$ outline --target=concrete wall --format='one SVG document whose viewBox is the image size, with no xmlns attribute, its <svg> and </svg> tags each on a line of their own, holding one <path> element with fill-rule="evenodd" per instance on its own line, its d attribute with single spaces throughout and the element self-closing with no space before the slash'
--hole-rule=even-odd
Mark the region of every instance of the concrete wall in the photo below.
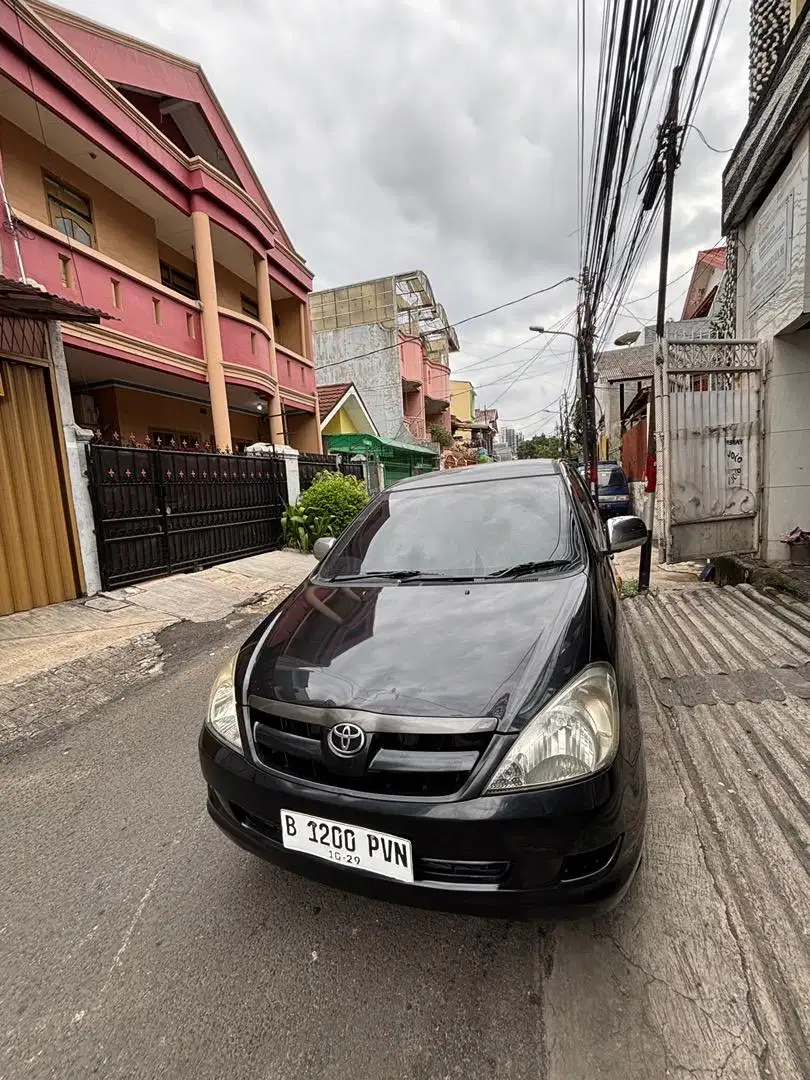
<svg viewBox="0 0 810 1080">
<path fill-rule="evenodd" d="M 808 295 L 807 256 L 808 136 L 806 130 L 793 149 L 793 159 L 757 213 L 748 219 L 739 233 L 741 266 L 738 275 L 737 309 L 738 313 L 738 333 L 741 338 L 768 339 L 802 321 L 810 306 Z"/>
<path fill-rule="evenodd" d="M 763 556 L 769 560 L 784 560 L 790 557 L 786 545 L 780 543 L 780 537 L 795 525 L 810 530 L 810 331 L 803 331 L 774 339 L 772 362 L 766 386 L 766 429 L 764 475 Z"/>
<path fill-rule="evenodd" d="M 475 411 L 475 392 L 471 382 L 464 380 L 451 380 L 449 385 L 450 391 L 450 412 L 461 421 L 472 421 Z"/>
<path fill-rule="evenodd" d="M 314 334 L 316 378 L 319 383 L 353 382 L 377 427 L 382 437 L 395 439 L 405 437 L 398 333 L 376 324 L 369 324 L 333 330 L 320 331 Z M 329 366 L 337 361 L 347 361 L 335 366 Z"/>
</svg>

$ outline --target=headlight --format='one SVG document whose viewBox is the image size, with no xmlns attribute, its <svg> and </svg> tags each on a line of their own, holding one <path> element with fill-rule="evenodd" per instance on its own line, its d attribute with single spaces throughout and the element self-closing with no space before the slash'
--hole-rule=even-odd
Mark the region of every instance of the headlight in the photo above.
<svg viewBox="0 0 810 1080">
<path fill-rule="evenodd" d="M 235 671 L 237 655 L 233 655 L 220 670 L 214 682 L 209 699 L 205 722 L 207 727 L 223 742 L 240 753 L 244 752 L 239 728 L 235 690 Z"/>
<path fill-rule="evenodd" d="M 487 786 L 487 794 L 550 786 L 593 774 L 609 764 L 616 755 L 619 737 L 619 712 L 615 676 L 611 665 L 598 663 L 585 668 L 544 707 L 519 735 Z"/>
</svg>

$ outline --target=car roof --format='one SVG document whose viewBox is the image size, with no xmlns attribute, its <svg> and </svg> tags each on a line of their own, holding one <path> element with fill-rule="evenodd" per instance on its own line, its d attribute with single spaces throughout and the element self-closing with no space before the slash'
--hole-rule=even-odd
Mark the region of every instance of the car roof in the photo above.
<svg viewBox="0 0 810 1080">
<path fill-rule="evenodd" d="M 548 476 L 560 473 L 560 461 L 548 459 L 525 459 L 525 460 L 468 466 L 431 472 L 422 476 L 401 480 L 393 486 L 398 490 L 448 486 L 492 480 L 501 480 L 532 476 Z"/>
</svg>

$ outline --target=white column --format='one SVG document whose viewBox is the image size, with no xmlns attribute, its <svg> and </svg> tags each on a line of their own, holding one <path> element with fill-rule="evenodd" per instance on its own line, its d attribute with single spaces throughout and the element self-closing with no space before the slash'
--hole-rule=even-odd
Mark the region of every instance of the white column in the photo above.
<svg viewBox="0 0 810 1080">
<path fill-rule="evenodd" d="M 299 451 L 286 445 L 276 445 L 269 443 L 255 443 L 248 447 L 246 453 L 251 454 L 281 457 L 284 461 L 287 487 L 287 502 L 294 505 L 300 496 L 300 478 L 298 461 Z"/>
<path fill-rule="evenodd" d="M 60 421 L 63 431 L 67 454 L 69 477 L 85 583 L 86 595 L 91 596 L 101 591 L 101 582 L 96 541 L 94 517 L 87 474 L 86 444 L 94 437 L 92 432 L 78 426 L 75 421 L 64 347 L 60 324 L 55 321 L 48 321 L 49 344 L 55 379 Z"/>
</svg>

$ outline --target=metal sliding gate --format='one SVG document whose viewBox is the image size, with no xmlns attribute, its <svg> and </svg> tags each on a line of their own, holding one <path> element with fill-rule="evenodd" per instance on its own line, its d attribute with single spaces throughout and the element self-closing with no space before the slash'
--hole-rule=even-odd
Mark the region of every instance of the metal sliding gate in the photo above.
<svg viewBox="0 0 810 1080">
<path fill-rule="evenodd" d="M 763 387 L 761 346 L 756 341 L 694 340 L 664 342 L 662 358 L 655 367 L 660 473 L 661 540 L 668 562 L 758 551 L 759 527 L 761 476 L 761 422 Z"/>
<path fill-rule="evenodd" d="M 286 477 L 283 459 L 267 456 L 238 455 L 89 444 L 88 449 L 88 474 L 93 505 L 102 585 L 108 589 L 180 571 L 194 569 L 280 547 L 283 541 L 281 518 L 287 499 Z"/>
</svg>

